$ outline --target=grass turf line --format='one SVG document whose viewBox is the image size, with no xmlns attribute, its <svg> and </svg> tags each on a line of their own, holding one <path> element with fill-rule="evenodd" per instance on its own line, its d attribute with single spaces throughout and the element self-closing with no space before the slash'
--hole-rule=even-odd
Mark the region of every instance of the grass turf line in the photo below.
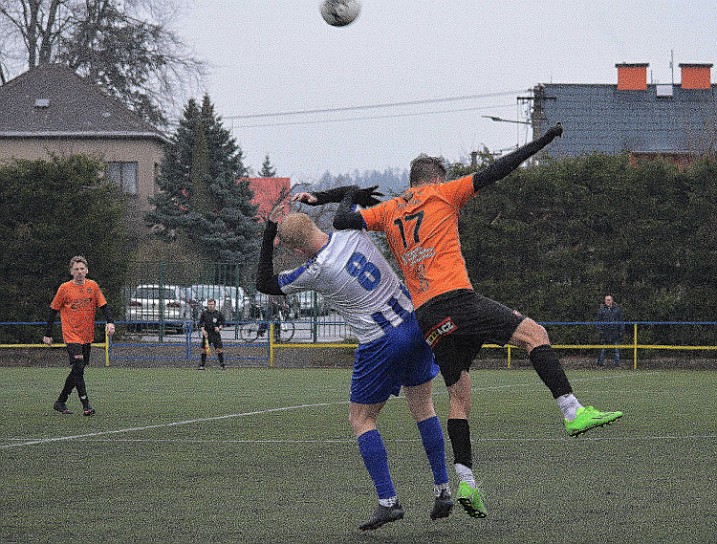
<svg viewBox="0 0 717 544">
<path fill-rule="evenodd" d="M 0 374 L 0 448 L 0 542 L 71 542 L 88 540 L 109 542 L 259 542 L 264 543 L 367 542 L 355 528 L 374 510 L 375 496 L 347 422 L 349 370 L 234 369 L 201 373 L 188 369 L 119 369 L 90 366 L 85 373 L 97 417 L 82 417 L 76 394 L 67 403 L 76 413 L 66 417 L 51 410 L 66 369 L 3 368 Z M 449 519 L 431 522 L 432 481 L 416 430 L 403 399 L 392 399 L 382 413 L 378 424 L 388 449 L 392 473 L 407 518 L 380 529 L 374 536 L 384 542 L 474 540 L 482 542 L 713 542 L 717 531 L 717 498 L 714 492 L 714 460 L 717 453 L 716 372 L 662 371 L 568 372 L 579 399 L 603 409 L 623 409 L 627 415 L 619 422 L 574 439 L 566 437 L 554 402 L 532 371 L 515 370 L 475 371 L 472 424 L 475 470 L 485 491 L 489 518 L 473 520 L 457 509 Z M 434 382 L 436 408 L 444 425 L 447 411 L 445 388 L 440 378 Z"/>
</svg>

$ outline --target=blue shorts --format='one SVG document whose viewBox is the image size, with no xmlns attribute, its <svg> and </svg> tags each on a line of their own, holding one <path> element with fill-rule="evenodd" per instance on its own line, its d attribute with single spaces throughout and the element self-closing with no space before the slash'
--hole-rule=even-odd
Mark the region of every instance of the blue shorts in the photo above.
<svg viewBox="0 0 717 544">
<path fill-rule="evenodd" d="M 439 370 L 431 350 L 424 338 L 414 314 L 398 326 L 389 330 L 386 335 L 374 341 L 359 345 L 356 351 L 352 378 L 350 398 L 351 402 L 362 404 L 375 404 L 387 401 L 391 395 L 398 395 L 402 386 L 418 386 L 431 380 L 438 374 Z"/>
</svg>

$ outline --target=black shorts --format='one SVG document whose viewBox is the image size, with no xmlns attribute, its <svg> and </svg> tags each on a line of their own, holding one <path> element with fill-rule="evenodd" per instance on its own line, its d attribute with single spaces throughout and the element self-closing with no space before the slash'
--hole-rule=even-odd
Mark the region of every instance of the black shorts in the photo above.
<svg viewBox="0 0 717 544">
<path fill-rule="evenodd" d="M 208 332 L 206 339 L 203 335 L 201 345 L 203 349 L 207 345 L 212 345 L 216 349 L 222 349 L 223 347 L 221 336 L 219 332 Z M 206 340 L 206 345 L 204 344 Z"/>
<path fill-rule="evenodd" d="M 522 314 L 471 290 L 457 290 L 439 295 L 416 310 L 420 326 L 426 340 L 434 351 L 435 357 L 447 386 L 455 384 L 460 378 L 461 372 L 469 369 L 474 359 L 484 343 L 493 343 L 503 346 L 510 340 L 518 326 L 525 318 Z"/>
<path fill-rule="evenodd" d="M 66 345 L 66 349 L 69 356 L 69 364 L 71 365 L 78 361 L 75 357 L 80 354 L 85 365 L 89 364 L 91 347 L 91 344 L 68 343 Z"/>
</svg>

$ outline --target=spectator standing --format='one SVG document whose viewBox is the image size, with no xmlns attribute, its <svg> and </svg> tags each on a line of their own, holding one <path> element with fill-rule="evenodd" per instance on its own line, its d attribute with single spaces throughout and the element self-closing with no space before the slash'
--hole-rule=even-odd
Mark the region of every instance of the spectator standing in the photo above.
<svg viewBox="0 0 717 544">
<path fill-rule="evenodd" d="M 598 310 L 596 318 L 598 331 L 600 336 L 600 343 L 604 345 L 609 344 L 616 346 L 620 343 L 625 330 L 624 315 L 623 310 L 614 301 L 612 294 L 606 294 L 604 298 L 604 302 Z M 615 347 L 613 350 L 613 366 L 618 367 L 620 363 L 621 356 L 619 348 Z M 607 348 L 603 347 L 600 351 L 597 363 L 600 367 L 605 367 L 605 357 Z"/>
</svg>

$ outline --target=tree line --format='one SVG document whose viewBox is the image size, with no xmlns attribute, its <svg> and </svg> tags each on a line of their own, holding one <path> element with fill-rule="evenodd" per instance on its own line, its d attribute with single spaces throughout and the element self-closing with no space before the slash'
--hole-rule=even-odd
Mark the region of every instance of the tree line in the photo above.
<svg viewBox="0 0 717 544">
<path fill-rule="evenodd" d="M 714 279 L 717 268 L 717 161 L 706 157 L 682 172 L 665 161 L 649 161 L 631 167 L 627 156 L 588 155 L 584 157 L 545 161 L 539 166 L 521 169 L 492 187 L 487 188 L 464 208 L 460 223 L 463 250 L 475 289 L 543 321 L 580 321 L 593 319 L 604 294 L 612 293 L 631 321 L 714 321 L 716 316 L 717 284 Z M 712 327 L 702 337 L 714 344 L 716 328 Z M 683 333 L 671 331 L 672 340 Z M 463 173 L 459 164 L 453 175 Z"/>
<path fill-rule="evenodd" d="M 463 209 L 460 221 L 463 252 L 476 290 L 543 321 L 591 320 L 604 294 L 610 292 L 624 308 L 629 321 L 710 321 L 715 319 L 717 254 L 717 163 L 711 159 L 702 159 L 683 172 L 664 162 L 654 161 L 631 167 L 627 158 L 595 155 L 572 159 L 549 160 L 540 165 L 521 169 L 492 187 L 486 188 Z M 59 282 L 67 278 L 66 262 L 74 253 L 88 256 L 92 275 L 98 278 L 117 305 L 130 258 L 123 215 L 124 196 L 100 175 L 102 167 L 96 160 L 79 156 L 42 161 L 17 161 L 0 167 L 0 212 L 5 219 L 0 225 L 0 253 L 4 256 L 0 281 L 0 303 L 4 321 L 44 320 L 49 301 Z M 238 226 L 223 216 L 224 210 L 212 208 L 207 212 L 215 221 L 195 218 L 191 207 L 186 232 L 205 221 L 231 235 Z M 252 222 L 245 253 L 235 258 L 254 263 L 261 227 Z M 221 238 L 220 233 L 199 229 L 198 235 Z M 454 176 L 467 172 L 464 167 L 453 165 Z M 207 179 L 217 186 L 215 176 Z M 342 177 L 341 184 L 353 181 Z"/>
</svg>

